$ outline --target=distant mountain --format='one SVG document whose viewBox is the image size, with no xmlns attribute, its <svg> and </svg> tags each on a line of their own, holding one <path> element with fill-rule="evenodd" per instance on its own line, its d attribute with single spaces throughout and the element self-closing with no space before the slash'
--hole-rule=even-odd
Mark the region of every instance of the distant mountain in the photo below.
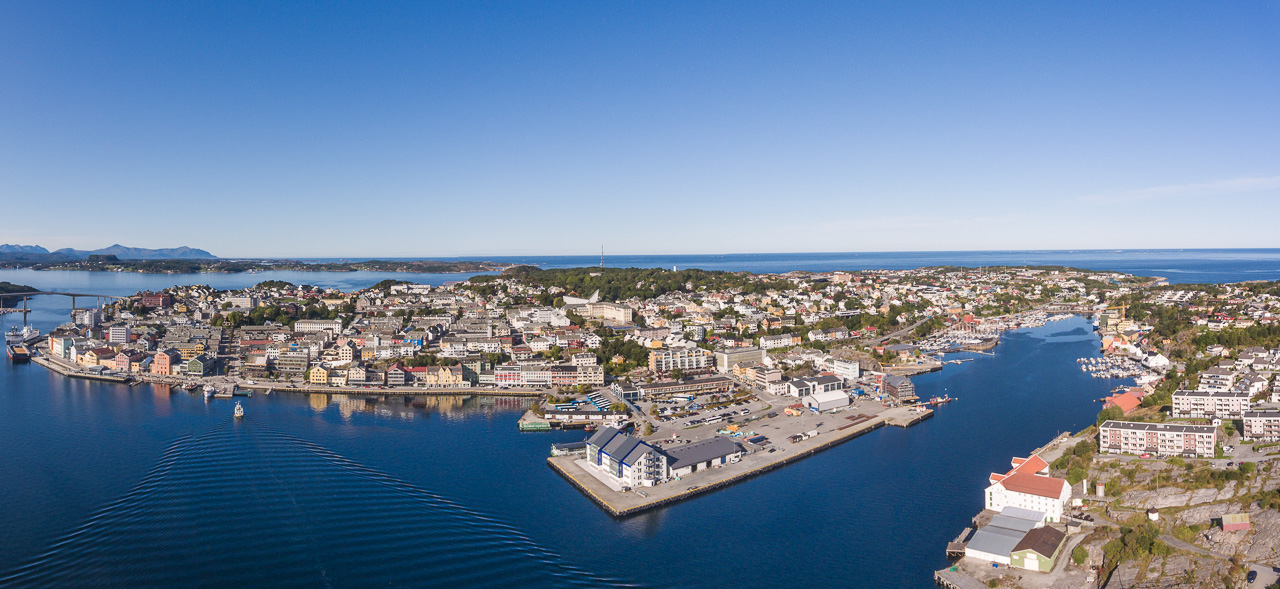
<svg viewBox="0 0 1280 589">
<path fill-rule="evenodd" d="M 91 255 L 113 255 L 122 260 L 194 259 L 218 259 L 214 255 L 204 250 L 187 247 L 153 249 L 128 247 L 117 244 L 108 247 L 91 251 L 66 248 L 56 250 L 51 254 L 83 259 Z"/>
<path fill-rule="evenodd" d="M 8 244 L 0 244 L 0 254 L 13 253 L 38 254 L 46 254 L 50 253 L 47 249 L 41 246 Z"/>
</svg>

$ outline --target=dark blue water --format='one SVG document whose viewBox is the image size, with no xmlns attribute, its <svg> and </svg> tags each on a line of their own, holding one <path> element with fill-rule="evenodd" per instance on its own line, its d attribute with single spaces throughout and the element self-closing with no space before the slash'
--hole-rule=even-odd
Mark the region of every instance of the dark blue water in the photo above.
<svg viewBox="0 0 1280 589">
<path fill-rule="evenodd" d="M 1163 276 L 1173 283 L 1214 283 L 1280 279 L 1280 249 L 1195 249 L 1191 250 L 1069 250 L 819 253 L 663 255 L 605 255 L 604 264 L 613 267 L 699 268 L 708 270 L 747 271 L 758 273 L 782 273 L 798 270 L 820 272 L 842 270 L 909 269 L 928 266 L 1056 265 L 1097 270 L 1118 271 L 1143 276 Z M 485 260 L 536 265 L 547 268 L 598 266 L 601 260 L 599 255 L 578 256 L 524 256 L 448 258 L 458 260 Z"/>
<path fill-rule="evenodd" d="M 34 365 L 0 367 L 0 578 L 3 585 L 48 586 L 539 586 L 635 584 L 658 587 L 779 587 L 790 586 L 929 587 L 931 571 L 944 565 L 943 547 L 980 508 L 987 475 L 1065 430 L 1077 430 L 1092 422 L 1098 398 L 1119 382 L 1086 378 L 1073 359 L 1097 354 L 1097 340 L 1082 319 L 1009 334 L 993 355 L 915 379 L 922 397 L 947 393 L 960 400 L 940 409 L 934 418 L 908 430 L 885 428 L 798 463 L 688 502 L 620 521 L 607 516 L 544 465 L 550 443 L 581 438 L 581 433 L 518 434 L 521 401 L 472 398 L 374 399 L 279 394 L 249 398 L 245 422 L 233 423 L 230 401 L 211 401 L 143 386 L 125 387 L 65 379 Z M 43 296 L 33 319 L 45 330 L 64 320 L 66 301 Z M 138 283 L 94 283 L 90 277 L 81 286 L 92 291 L 139 291 Z"/>
</svg>

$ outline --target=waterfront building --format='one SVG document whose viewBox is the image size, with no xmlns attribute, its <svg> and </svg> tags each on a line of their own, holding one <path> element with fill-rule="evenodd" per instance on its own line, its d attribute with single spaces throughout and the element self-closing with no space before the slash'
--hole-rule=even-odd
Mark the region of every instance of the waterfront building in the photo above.
<svg viewBox="0 0 1280 589">
<path fill-rule="evenodd" d="M 886 375 L 883 380 L 882 392 L 900 403 L 914 402 L 918 400 L 918 396 L 915 392 L 914 385 L 908 377 L 897 375 Z"/>
<path fill-rule="evenodd" d="M 712 367 L 714 359 L 710 351 L 694 347 L 692 348 L 668 348 L 653 350 L 649 353 L 649 369 L 656 372 L 664 373 L 679 369 L 683 371 L 698 370 L 704 370 Z"/>
<path fill-rule="evenodd" d="M 1066 537 L 1065 532 L 1049 526 L 1042 526 L 1029 531 L 1013 549 L 1010 560 L 1010 566 L 1045 573 L 1051 572 L 1062 548 Z"/>
<path fill-rule="evenodd" d="M 1280 410 L 1274 409 L 1265 410 L 1245 411 L 1242 418 L 1243 422 L 1242 438 L 1267 442 L 1280 441 Z"/>
<path fill-rule="evenodd" d="M 1049 465 L 1036 454 L 1028 458 L 1013 458 L 1012 463 L 1013 468 L 1005 474 L 992 473 L 989 477 L 990 485 L 985 492 L 985 509 L 999 511 L 1007 507 L 1016 507 L 1044 513 L 1044 522 L 1059 522 L 1071 493 L 1070 485 L 1063 479 L 1048 476 Z"/>
<path fill-rule="evenodd" d="M 1126 453 L 1133 454 L 1150 453 L 1162 456 L 1176 456 L 1208 458 L 1214 457 L 1217 427 L 1209 425 L 1194 425 L 1136 422 L 1108 420 L 1099 427 L 1099 450 L 1108 453 Z"/>
<path fill-rule="evenodd" d="M 1222 390 L 1209 391 L 1196 389 L 1198 390 L 1177 390 L 1172 395 L 1172 416 L 1176 418 L 1205 418 L 1240 419 L 1245 411 L 1250 407 L 1250 393 L 1244 391 Z"/>
<path fill-rule="evenodd" d="M 177 368 L 181 363 L 181 356 L 177 350 L 170 348 L 160 351 L 155 354 L 151 367 L 152 374 L 166 376 L 175 374 Z"/>
<path fill-rule="evenodd" d="M 185 367 L 185 371 L 187 375 L 207 376 L 213 374 L 216 360 L 205 355 L 201 354 L 187 361 Z"/>
<path fill-rule="evenodd" d="M 739 460 L 746 453 L 737 443 L 728 438 L 718 436 L 666 450 L 667 478 L 687 476 L 692 473 Z"/>
<path fill-rule="evenodd" d="M 1002 508 L 998 514 L 994 515 L 987 525 L 977 530 L 965 545 L 965 556 L 977 559 L 1008 565 L 1012 564 L 1012 554 L 1029 532 L 1043 526 L 1045 516 L 1044 512 L 1008 506 Z"/>
<path fill-rule="evenodd" d="M 667 467 L 667 456 L 638 438 L 627 435 L 612 427 L 603 427 L 588 439 L 586 446 L 586 462 L 589 467 L 595 470 L 620 487 L 629 487 L 652 486 L 665 478 Z"/>
</svg>

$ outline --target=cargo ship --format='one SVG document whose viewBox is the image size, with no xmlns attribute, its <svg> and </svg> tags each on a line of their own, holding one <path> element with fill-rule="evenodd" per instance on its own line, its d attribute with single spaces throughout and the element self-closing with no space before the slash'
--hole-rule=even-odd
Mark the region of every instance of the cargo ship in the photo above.
<svg viewBox="0 0 1280 589">
<path fill-rule="evenodd" d="M 7 354 L 11 361 L 15 363 L 21 363 L 29 361 L 30 357 L 30 352 L 24 345 L 18 344 L 7 345 Z"/>
</svg>

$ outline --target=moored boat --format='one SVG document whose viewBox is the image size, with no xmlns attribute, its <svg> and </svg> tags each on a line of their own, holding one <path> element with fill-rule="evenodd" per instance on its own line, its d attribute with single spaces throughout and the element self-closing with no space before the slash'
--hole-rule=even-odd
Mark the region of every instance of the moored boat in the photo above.
<svg viewBox="0 0 1280 589">
<path fill-rule="evenodd" d="M 15 363 L 21 363 L 28 362 L 30 358 L 30 352 L 24 345 L 16 344 L 6 346 L 8 356 L 11 361 Z"/>
</svg>

